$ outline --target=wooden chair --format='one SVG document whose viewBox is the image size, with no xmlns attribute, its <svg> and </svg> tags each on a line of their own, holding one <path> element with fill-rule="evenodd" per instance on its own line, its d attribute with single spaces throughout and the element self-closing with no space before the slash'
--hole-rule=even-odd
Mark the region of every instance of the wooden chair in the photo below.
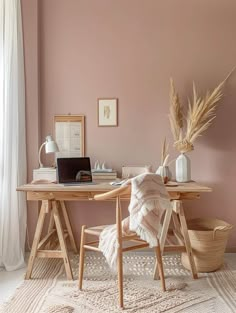
<svg viewBox="0 0 236 313">
<path fill-rule="evenodd" d="M 122 186 L 119 188 L 106 193 L 94 196 L 94 199 L 99 200 L 107 200 L 115 198 L 116 202 L 116 225 L 117 229 L 118 253 L 117 269 L 118 277 L 119 299 L 119 304 L 122 309 L 124 307 L 123 298 L 123 264 L 122 260 L 123 252 L 139 249 L 145 248 L 149 246 L 147 242 L 140 239 L 135 232 L 130 235 L 126 236 L 122 235 L 122 228 L 121 224 L 122 218 L 121 203 L 121 199 L 130 199 L 131 189 L 131 185 L 128 186 Z M 85 250 L 100 251 L 98 247 L 99 241 L 85 242 L 85 238 L 86 234 L 98 236 L 99 238 L 101 231 L 107 226 L 102 226 L 87 228 L 83 224 L 81 234 L 80 256 L 79 267 L 79 289 L 82 290 L 82 285 L 84 266 L 84 254 Z M 156 256 L 157 266 L 161 281 L 163 291 L 167 290 L 165 289 L 165 282 L 163 268 L 162 258 L 159 241 L 158 246 L 154 248 Z M 162 226 L 161 240 L 165 240 L 171 217 L 172 209 L 166 209 L 164 219 Z M 123 247 L 123 242 L 131 241 L 136 244 L 128 247 Z"/>
</svg>

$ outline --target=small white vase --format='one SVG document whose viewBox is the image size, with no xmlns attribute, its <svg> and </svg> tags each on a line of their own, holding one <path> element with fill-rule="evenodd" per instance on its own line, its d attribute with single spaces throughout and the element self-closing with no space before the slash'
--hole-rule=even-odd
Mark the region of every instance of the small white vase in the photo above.
<svg viewBox="0 0 236 313">
<path fill-rule="evenodd" d="M 191 162 L 189 157 L 183 153 L 181 153 L 176 160 L 176 181 L 179 182 L 189 182 L 191 179 Z"/>
<path fill-rule="evenodd" d="M 156 172 L 156 174 L 160 175 L 163 179 L 164 183 L 166 183 L 170 180 L 172 175 L 171 176 L 171 172 L 168 166 L 159 166 Z"/>
</svg>

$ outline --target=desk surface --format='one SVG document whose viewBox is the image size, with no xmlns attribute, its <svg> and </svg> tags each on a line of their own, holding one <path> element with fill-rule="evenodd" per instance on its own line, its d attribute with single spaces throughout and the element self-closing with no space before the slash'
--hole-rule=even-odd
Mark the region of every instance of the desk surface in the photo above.
<svg viewBox="0 0 236 313">
<path fill-rule="evenodd" d="M 89 185 L 65 186 L 62 184 L 28 184 L 17 187 L 17 191 L 32 192 L 104 192 L 108 191 L 113 190 L 121 186 L 117 186 L 111 185 L 107 182 L 103 182 L 92 185 Z M 199 184 L 195 182 L 184 183 L 180 183 L 176 186 L 175 184 L 171 185 L 171 181 L 166 187 L 168 192 L 187 193 L 195 193 L 210 192 L 213 190 L 206 186 Z"/>
</svg>

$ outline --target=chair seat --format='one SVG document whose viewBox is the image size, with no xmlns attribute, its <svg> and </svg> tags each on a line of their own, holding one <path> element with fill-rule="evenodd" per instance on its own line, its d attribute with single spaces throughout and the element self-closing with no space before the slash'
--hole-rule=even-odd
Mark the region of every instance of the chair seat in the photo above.
<svg viewBox="0 0 236 313">
<path fill-rule="evenodd" d="M 100 236 L 101 232 L 108 226 L 110 225 L 98 225 L 100 226 L 89 227 L 85 229 L 85 233 L 87 233 L 93 235 Z"/>
<path fill-rule="evenodd" d="M 101 232 L 107 227 L 112 225 L 100 225 L 98 226 L 90 227 L 86 228 L 84 232 L 91 235 L 100 236 Z M 139 238 L 139 236 L 134 232 L 130 232 L 129 235 L 123 235 L 128 238 L 135 237 Z"/>
</svg>

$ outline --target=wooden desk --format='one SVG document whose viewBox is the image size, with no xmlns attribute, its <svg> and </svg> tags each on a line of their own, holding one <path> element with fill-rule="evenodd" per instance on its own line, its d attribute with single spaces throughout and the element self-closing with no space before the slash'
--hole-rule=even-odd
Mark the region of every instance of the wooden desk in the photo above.
<svg viewBox="0 0 236 313">
<path fill-rule="evenodd" d="M 22 191 L 27 193 L 27 200 L 38 200 L 42 202 L 35 233 L 25 278 L 30 279 L 34 263 L 36 257 L 47 258 L 62 258 L 64 262 L 66 273 L 68 279 L 73 279 L 67 248 L 66 239 L 67 237 L 70 241 L 73 251 L 77 254 L 77 249 L 64 200 L 76 201 L 87 200 L 92 200 L 95 194 L 103 193 L 118 188 L 107 183 L 100 183 L 95 185 L 73 186 L 66 186 L 58 184 L 49 184 L 37 185 L 29 184 L 18 187 L 16 191 Z M 166 186 L 174 205 L 174 210 L 172 216 L 174 227 L 173 232 L 179 242 L 179 246 L 165 246 L 165 238 L 160 239 L 161 245 L 161 251 L 186 251 L 189 258 L 193 278 L 197 278 L 197 274 L 192 252 L 185 216 L 182 203 L 183 199 L 199 199 L 202 192 L 212 192 L 211 188 L 200 185 L 194 182 L 188 183 L 181 183 L 176 186 Z M 41 239 L 42 231 L 46 215 L 50 213 L 50 218 L 47 235 Z M 66 230 L 62 229 L 62 216 L 65 222 Z M 55 240 L 59 241 L 55 247 Z M 129 200 L 127 197 L 120 200 Z"/>
</svg>

